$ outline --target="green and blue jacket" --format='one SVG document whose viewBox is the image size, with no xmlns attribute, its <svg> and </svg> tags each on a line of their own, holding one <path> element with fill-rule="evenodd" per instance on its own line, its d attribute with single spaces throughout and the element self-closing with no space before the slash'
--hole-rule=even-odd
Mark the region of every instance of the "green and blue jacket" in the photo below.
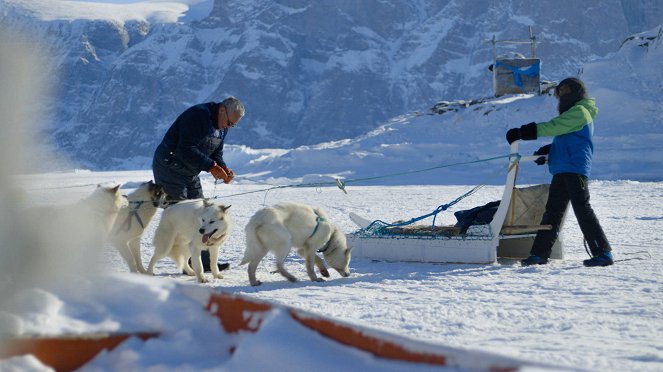
<svg viewBox="0 0 663 372">
<path fill-rule="evenodd" d="M 553 175 L 561 173 L 576 173 L 589 177 L 592 162 L 593 150 L 593 122 L 598 112 L 594 98 L 588 98 L 580 101 L 571 108 L 550 121 L 537 123 L 537 137 L 554 136 L 548 159 L 549 170 Z"/>
</svg>

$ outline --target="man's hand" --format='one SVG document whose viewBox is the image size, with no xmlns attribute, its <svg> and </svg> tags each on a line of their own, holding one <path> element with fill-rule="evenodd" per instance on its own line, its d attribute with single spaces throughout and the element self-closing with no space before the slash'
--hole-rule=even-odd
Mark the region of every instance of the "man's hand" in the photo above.
<svg viewBox="0 0 663 372">
<path fill-rule="evenodd" d="M 548 145 L 542 147 L 533 153 L 533 155 L 548 155 L 550 151 L 551 145 L 552 144 L 548 144 Z M 538 165 L 543 165 L 547 162 L 547 157 L 543 156 L 539 156 L 536 160 L 533 161 Z"/>
<path fill-rule="evenodd" d="M 230 182 L 231 178 L 230 177 L 227 173 L 222 167 L 215 163 L 214 164 L 211 169 L 210 167 L 209 173 L 211 173 L 215 179 L 221 179 L 226 183 Z"/>
<path fill-rule="evenodd" d="M 506 139 L 509 144 L 517 140 L 537 140 L 537 126 L 536 122 L 532 122 L 521 126 L 521 127 L 517 128 L 513 128 L 508 130 L 506 134 Z"/>
<path fill-rule="evenodd" d="M 507 131 L 506 135 L 506 139 L 509 144 L 510 144 L 517 140 L 520 140 L 521 138 L 520 128 L 512 128 Z"/>
<path fill-rule="evenodd" d="M 222 166 L 222 168 L 226 173 L 228 176 L 228 180 L 226 181 L 224 180 L 225 183 L 229 183 L 230 182 L 234 179 L 235 175 L 235 174 L 231 169 L 226 166 Z"/>
</svg>

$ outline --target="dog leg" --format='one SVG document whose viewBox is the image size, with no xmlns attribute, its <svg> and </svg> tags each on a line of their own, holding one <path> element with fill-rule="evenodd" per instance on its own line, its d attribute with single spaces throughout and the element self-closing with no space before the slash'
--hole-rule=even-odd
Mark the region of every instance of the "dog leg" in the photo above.
<svg viewBox="0 0 663 372">
<path fill-rule="evenodd" d="M 166 257 L 169 251 L 168 247 L 164 248 L 161 246 L 156 244 L 156 238 L 155 240 L 155 250 L 153 255 L 148 265 L 147 272 L 147 274 L 152 275 L 154 275 L 154 268 L 157 262 L 162 259 Z"/>
<path fill-rule="evenodd" d="M 182 272 L 183 269 L 185 274 L 189 276 L 194 276 L 196 275 L 194 271 L 188 262 L 191 253 L 188 246 L 184 246 L 181 241 L 175 241 L 171 250 L 170 258 L 172 258 L 176 265 L 178 272 Z"/>
<path fill-rule="evenodd" d="M 248 273 L 250 284 L 253 286 L 257 286 L 261 284 L 262 284 L 262 282 L 257 280 L 256 277 L 256 270 L 258 265 L 267 253 L 266 251 L 262 250 L 260 250 L 260 251 L 249 264 L 248 267 Z"/>
<path fill-rule="evenodd" d="M 178 254 L 174 255 L 171 255 L 171 257 L 175 263 L 178 272 L 182 272 L 183 269 L 185 275 L 191 276 L 195 276 L 195 272 L 194 271 L 188 263 L 188 256 L 186 256 L 182 254 Z M 188 252 L 188 248 L 187 251 L 185 252 Z"/>
<path fill-rule="evenodd" d="M 155 250 L 155 252 L 150 261 L 148 265 L 147 272 L 148 275 L 154 275 L 154 268 L 157 262 L 167 256 L 158 250 Z"/>
<path fill-rule="evenodd" d="M 319 270 L 321 275 L 327 278 L 331 277 L 326 267 L 324 260 L 319 257 L 318 255 L 314 255 L 315 263 Z"/>
<path fill-rule="evenodd" d="M 183 259 L 183 266 L 182 266 L 185 273 L 190 276 L 195 276 L 196 274 L 194 270 L 188 263 L 188 259 Z"/>
<path fill-rule="evenodd" d="M 196 247 L 190 246 L 191 257 L 191 261 L 193 266 L 193 270 L 200 283 L 208 283 L 209 281 L 205 276 L 203 272 L 203 266 L 201 256 L 201 250 Z"/>
<path fill-rule="evenodd" d="M 134 273 L 137 272 L 136 264 L 132 255 L 128 246 L 127 248 L 127 243 L 123 241 L 124 242 L 118 242 L 114 244 L 117 250 L 120 254 L 123 259 L 126 263 L 130 271 Z"/>
<path fill-rule="evenodd" d="M 287 271 L 284 266 L 284 262 L 287 254 L 286 252 L 286 255 L 281 256 L 280 254 L 276 257 L 276 263 L 277 271 L 288 280 L 291 282 L 296 282 L 297 280 L 294 276 Z"/>
<path fill-rule="evenodd" d="M 219 251 L 220 247 L 216 248 L 214 247 L 210 247 L 209 249 L 210 263 L 210 267 L 213 277 L 219 279 L 223 279 L 223 275 L 219 272 L 218 264 L 217 266 Z"/>
<path fill-rule="evenodd" d="M 326 281 L 322 278 L 318 278 L 316 275 L 314 268 L 314 256 L 316 257 L 318 256 L 314 254 L 315 253 L 306 255 L 305 262 L 306 270 L 308 275 L 311 280 L 311 281 L 318 282 L 322 282 Z"/>
<path fill-rule="evenodd" d="M 143 265 L 141 256 L 140 251 L 140 236 L 139 238 L 133 239 L 129 242 L 129 247 L 132 254 L 134 263 L 136 268 L 138 272 L 142 273 L 146 273 L 146 271 Z"/>
<path fill-rule="evenodd" d="M 262 282 L 256 279 L 256 270 L 258 265 L 260 261 L 251 261 L 248 266 L 248 273 L 249 279 L 251 286 L 258 286 L 262 284 Z"/>
<path fill-rule="evenodd" d="M 162 259 L 168 255 L 175 241 L 175 234 L 167 225 L 162 218 L 161 222 L 157 228 L 153 241 L 154 248 L 154 252 L 152 257 L 148 265 L 147 272 L 150 275 L 154 275 L 154 268 L 157 262 Z"/>
<path fill-rule="evenodd" d="M 284 268 L 284 263 L 286 258 L 292 247 L 292 236 L 286 227 L 280 224 L 268 224 L 260 226 L 256 231 L 256 234 L 265 247 L 264 251 L 270 251 L 273 253 L 276 260 L 276 268 L 279 273 L 291 282 L 295 282 L 298 280 Z"/>
</svg>

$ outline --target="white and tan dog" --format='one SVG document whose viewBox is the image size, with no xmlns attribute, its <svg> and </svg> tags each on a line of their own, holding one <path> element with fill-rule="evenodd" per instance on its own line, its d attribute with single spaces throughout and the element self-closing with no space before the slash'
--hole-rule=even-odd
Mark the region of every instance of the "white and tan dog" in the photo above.
<svg viewBox="0 0 663 372">
<path fill-rule="evenodd" d="M 195 275 L 202 284 L 208 282 L 203 273 L 201 254 L 202 250 L 209 250 L 211 263 L 217 263 L 220 246 L 226 241 L 233 226 L 233 220 L 227 211 L 230 206 L 207 200 L 186 200 L 170 206 L 164 210 L 154 238 L 154 254 L 150 261 L 147 272 L 154 275 L 154 267 L 159 260 L 167 256 L 173 259 L 180 273 L 183 268 L 187 275 Z M 222 278 L 217 265 L 212 264 L 211 269 L 214 278 Z M 190 257 L 193 268 L 187 262 Z"/>
<path fill-rule="evenodd" d="M 162 186 L 156 184 L 152 181 L 139 184 L 139 187 L 127 196 L 128 206 L 120 210 L 116 221 L 109 239 L 113 245 L 119 252 L 122 257 L 127 264 L 131 272 L 147 273 L 143 265 L 140 252 L 140 242 L 146 228 L 153 218 L 158 208 L 165 208 L 167 204 Z"/>
<path fill-rule="evenodd" d="M 297 279 L 284 268 L 284 261 L 292 247 L 296 247 L 299 255 L 305 259 L 307 273 L 312 281 L 325 281 L 315 275 L 314 264 L 319 268 L 322 275 L 328 277 L 329 275 L 321 258 L 316 255 L 316 250 L 322 253 L 327 263 L 344 277 L 350 276 L 349 265 L 351 258 L 351 249 L 347 247 L 345 234 L 332 223 L 321 209 L 298 203 L 282 203 L 269 207 L 263 208 L 254 214 L 245 228 L 246 236 L 246 248 L 241 265 L 248 264 L 248 274 L 251 285 L 256 286 L 262 283 L 256 279 L 256 269 L 259 263 L 270 250 L 275 255 L 277 271 L 293 283 Z"/>
<path fill-rule="evenodd" d="M 84 251 L 101 247 L 107 240 L 119 211 L 127 206 L 127 200 L 119 191 L 121 185 L 109 186 L 98 185 L 96 189 L 88 196 L 73 204 L 28 208 L 22 216 L 30 226 L 40 226 L 40 230 L 38 246 L 43 247 L 54 246 L 59 255 L 66 256 L 62 249 L 80 248 Z M 68 254 L 77 254 L 72 252 Z"/>
</svg>

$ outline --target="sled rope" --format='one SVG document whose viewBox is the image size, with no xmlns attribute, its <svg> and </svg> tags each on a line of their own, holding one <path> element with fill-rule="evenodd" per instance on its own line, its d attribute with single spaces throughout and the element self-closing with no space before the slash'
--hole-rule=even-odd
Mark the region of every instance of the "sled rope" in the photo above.
<svg viewBox="0 0 663 372">
<path fill-rule="evenodd" d="M 348 193 L 345 189 L 346 185 L 353 183 L 363 182 L 412 174 L 421 173 L 444 168 L 487 162 L 504 158 L 509 158 L 515 156 L 519 158 L 520 154 L 507 154 L 493 157 L 464 162 L 458 162 L 420 169 L 386 174 L 372 177 L 358 178 L 342 180 L 337 178 L 333 181 L 325 182 L 284 185 L 276 185 L 264 189 L 231 194 L 223 196 L 225 198 L 263 192 L 267 192 L 273 190 L 289 188 L 317 188 L 335 186 L 345 193 Z M 82 184 L 76 185 L 47 188 L 39 188 L 42 189 L 58 189 L 80 187 L 95 186 L 98 184 Z M 151 200 L 137 200 L 130 203 L 147 202 L 151 202 Z M 206 199 L 216 199 L 222 196 L 214 196 Z M 216 193 L 217 183 L 215 179 L 214 193 Z M 187 200 L 182 200 L 181 202 L 187 202 Z M 240 179 L 243 177 L 235 177 Z"/>
<path fill-rule="evenodd" d="M 434 170 L 456 166 L 474 164 L 483 162 L 487 162 L 499 159 L 513 157 L 514 154 L 508 154 L 487 158 L 464 162 L 451 163 L 432 167 L 409 171 L 405 171 L 377 176 L 372 177 L 358 178 L 344 180 L 336 179 L 330 182 L 308 183 L 289 185 L 277 185 L 264 189 L 232 194 L 223 197 L 232 197 L 255 193 L 266 192 L 273 190 L 288 188 L 308 188 L 312 187 L 316 188 L 332 186 L 336 186 L 344 192 L 347 193 L 345 189 L 346 185 L 353 183 L 361 182 L 406 175 L 431 171 Z M 520 157 L 519 153 L 514 156 Z M 216 196 L 212 198 L 218 198 L 221 196 Z"/>
<path fill-rule="evenodd" d="M 443 204 L 439 206 L 433 211 L 427 214 L 417 217 L 412 218 L 406 221 L 397 223 L 390 223 L 380 220 L 375 220 L 361 230 L 373 235 L 381 234 L 386 227 L 400 227 L 410 225 L 416 222 L 427 218 L 433 215 L 432 229 L 434 229 L 437 215 L 441 212 L 445 211 L 450 207 L 473 194 L 484 186 L 484 184 L 480 184 L 470 190 L 447 204 Z"/>
<path fill-rule="evenodd" d="M 29 190 L 52 190 L 65 189 L 76 188 L 85 187 L 98 186 L 99 183 L 91 183 L 87 184 L 79 184 L 64 186 L 41 187 L 26 189 Z"/>
<path fill-rule="evenodd" d="M 433 211 L 427 214 L 417 217 L 415 217 L 403 222 L 394 223 L 390 223 L 380 220 L 375 220 L 366 227 L 359 230 L 362 232 L 371 235 L 382 235 L 387 234 L 386 228 L 391 227 L 400 227 L 410 225 L 416 222 L 427 218 L 433 215 L 431 230 L 435 230 L 435 223 L 438 213 L 445 211 L 462 200 L 472 195 L 485 186 L 487 179 L 493 177 L 496 173 L 495 171 L 493 174 L 486 177 L 483 182 L 473 188 L 450 202 L 439 206 Z M 522 156 L 517 153 L 504 156 L 496 157 L 484 160 L 485 161 L 497 159 L 505 157 L 513 158 L 515 159 L 510 166 L 511 167 L 520 161 Z"/>
</svg>

